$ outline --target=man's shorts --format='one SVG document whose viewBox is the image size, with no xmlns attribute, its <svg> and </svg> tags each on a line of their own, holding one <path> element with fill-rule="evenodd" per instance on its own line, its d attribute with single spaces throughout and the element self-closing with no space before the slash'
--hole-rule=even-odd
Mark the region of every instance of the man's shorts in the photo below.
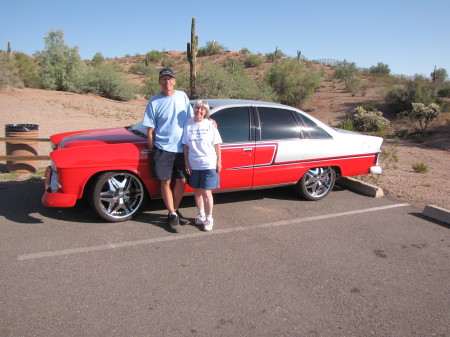
<svg viewBox="0 0 450 337">
<path fill-rule="evenodd" d="M 185 171 L 185 167 L 184 154 L 180 153 L 167 152 L 156 147 L 154 147 L 152 152 L 151 161 L 151 169 L 152 175 L 155 179 L 160 180 L 171 180 L 172 178 L 179 179 L 186 179 Z"/>
<path fill-rule="evenodd" d="M 211 190 L 216 189 L 220 187 L 220 179 L 219 175 L 215 169 L 205 170 L 192 170 L 191 175 L 187 175 L 188 185 L 195 189 L 200 188 L 207 190 Z"/>
</svg>

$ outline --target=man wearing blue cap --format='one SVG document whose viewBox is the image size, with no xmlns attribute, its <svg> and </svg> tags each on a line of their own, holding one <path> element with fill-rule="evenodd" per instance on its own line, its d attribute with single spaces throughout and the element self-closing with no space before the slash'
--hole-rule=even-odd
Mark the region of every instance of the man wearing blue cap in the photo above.
<svg viewBox="0 0 450 337">
<path fill-rule="evenodd" d="M 161 87 L 161 92 L 153 97 L 147 104 L 144 115 L 143 124 L 148 127 L 148 147 L 152 151 L 151 162 L 152 177 L 161 181 L 161 194 L 169 213 L 169 230 L 177 234 L 180 230 L 180 224 L 184 225 L 190 222 L 182 216 L 178 209 L 184 193 L 186 183 L 185 166 L 182 143 L 183 129 L 185 122 L 193 117 L 193 111 L 188 97 L 183 91 L 173 90 L 176 83 L 175 75 L 172 69 L 164 68 L 159 72 L 159 83 Z M 171 188 L 171 182 L 174 178 L 175 183 Z"/>
</svg>

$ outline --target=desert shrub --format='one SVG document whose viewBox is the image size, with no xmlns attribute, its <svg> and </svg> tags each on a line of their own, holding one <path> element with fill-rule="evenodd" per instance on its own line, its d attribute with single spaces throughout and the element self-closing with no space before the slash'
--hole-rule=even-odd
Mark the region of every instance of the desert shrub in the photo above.
<svg viewBox="0 0 450 337">
<path fill-rule="evenodd" d="M 385 130 L 389 127 L 390 123 L 387 119 L 383 117 L 382 112 L 375 110 L 365 110 L 363 107 L 359 106 L 352 110 L 351 119 L 355 130 L 363 132 L 377 132 Z"/>
<path fill-rule="evenodd" d="M 375 66 L 370 67 L 369 71 L 373 74 L 377 74 L 386 75 L 390 74 L 391 69 L 390 71 L 389 65 L 385 64 L 381 62 L 377 62 L 379 63 Z"/>
<path fill-rule="evenodd" d="M 65 91 L 79 91 L 84 74 L 86 70 L 86 66 L 82 60 L 78 52 L 78 47 L 69 48 L 64 42 L 64 33 L 60 30 L 50 31 L 45 38 L 45 49 L 34 54 L 40 67 L 39 75 L 40 81 L 40 86 L 45 89 Z"/>
<path fill-rule="evenodd" d="M 39 72 L 38 74 L 39 69 L 37 65 L 32 58 L 25 54 L 17 52 L 18 53 L 14 53 L 14 67 L 17 72 L 17 74 L 22 81 L 25 87 L 32 87 L 34 88 L 39 86 Z"/>
<path fill-rule="evenodd" d="M 159 63 L 163 57 L 164 56 L 163 53 L 156 50 L 152 50 L 146 54 L 145 61 L 145 65 L 148 66 L 152 63 Z"/>
<path fill-rule="evenodd" d="M 214 65 L 210 63 L 205 63 L 201 68 L 197 75 L 197 92 L 199 97 L 212 98 L 226 98 L 247 99 L 260 100 L 277 101 L 277 97 L 269 85 L 263 82 L 258 82 L 251 79 L 243 72 L 228 73 L 226 69 Z"/>
<path fill-rule="evenodd" d="M 360 91 L 361 87 L 361 82 L 359 79 L 355 78 L 350 78 L 350 79 L 346 81 L 345 85 L 346 91 L 352 94 L 352 96 L 356 96 Z"/>
<path fill-rule="evenodd" d="M 221 45 L 221 44 L 214 40 L 212 41 L 207 41 L 205 47 L 198 48 L 198 52 L 197 55 L 200 56 L 204 56 L 217 54 L 221 54 L 225 51 L 225 47 Z"/>
<path fill-rule="evenodd" d="M 91 61 L 91 65 L 94 67 L 95 67 L 99 66 L 105 62 L 105 58 L 103 56 L 100 52 L 97 52 L 93 57 Z"/>
<path fill-rule="evenodd" d="M 223 65 L 224 68 L 228 73 L 233 74 L 237 72 L 243 73 L 244 71 L 243 63 L 236 59 L 231 57 L 228 57 L 225 61 Z"/>
<path fill-rule="evenodd" d="M 163 58 L 162 62 L 161 63 L 164 68 L 173 68 L 175 65 L 175 61 L 173 59 L 169 58 Z"/>
<path fill-rule="evenodd" d="M 408 81 L 405 88 L 397 87 L 391 89 L 386 92 L 385 96 L 385 100 L 396 113 L 407 111 L 411 111 L 413 103 L 422 103 L 426 105 L 433 103 L 435 100 L 432 93 L 431 87 L 429 81 L 419 76 L 418 76 L 413 80 Z"/>
<path fill-rule="evenodd" d="M 13 59 L 10 54 L 0 51 L 0 87 L 7 86 L 11 86 L 16 87 L 21 85 L 21 82 L 14 65 Z"/>
<path fill-rule="evenodd" d="M 445 97 L 450 98 L 450 85 L 448 85 L 444 87 L 440 89 L 439 88 L 437 95 L 440 97 Z"/>
<path fill-rule="evenodd" d="M 447 80 L 448 76 L 447 70 L 443 68 L 438 68 L 440 69 L 436 69 L 433 73 L 430 74 L 431 79 L 432 77 L 433 82 L 443 83 L 444 82 Z"/>
<path fill-rule="evenodd" d="M 252 52 L 247 48 L 242 48 L 240 51 L 240 53 L 245 54 L 249 54 Z"/>
<path fill-rule="evenodd" d="M 355 63 L 344 60 L 337 63 L 336 67 L 334 71 L 333 77 L 342 81 L 347 82 L 347 81 L 358 73 L 358 69 Z"/>
<path fill-rule="evenodd" d="M 264 61 L 263 58 L 258 55 L 252 54 L 248 56 L 247 56 L 245 60 L 244 61 L 244 65 L 246 68 L 257 67 L 263 64 Z"/>
<path fill-rule="evenodd" d="M 338 123 L 336 127 L 340 129 L 351 131 L 355 131 L 354 126 L 353 128 L 353 123 L 351 118 L 346 118 L 345 120 Z"/>
<path fill-rule="evenodd" d="M 90 68 L 84 80 L 83 92 L 88 93 L 93 93 L 107 98 L 121 101 L 125 101 L 133 99 L 136 91 L 135 87 L 128 82 L 123 76 L 120 66 L 113 63 L 102 65 L 96 68 Z"/>
<path fill-rule="evenodd" d="M 422 162 L 419 162 L 412 164 L 412 169 L 417 173 L 424 173 L 428 172 L 428 168 L 427 164 L 426 164 Z"/>
<path fill-rule="evenodd" d="M 408 111 L 405 111 L 398 115 L 398 118 L 403 120 L 407 122 L 413 123 L 417 122 L 420 126 L 422 132 L 426 130 L 429 124 L 438 118 L 440 113 L 440 109 L 438 105 L 434 103 L 432 103 L 426 106 L 425 104 L 421 103 L 412 103 L 412 109 Z"/>
<path fill-rule="evenodd" d="M 158 71 L 155 66 L 151 64 L 147 65 L 143 63 L 139 63 L 131 65 L 128 72 L 132 74 L 141 75 L 148 75 L 156 73 L 158 73 Z"/>
<path fill-rule="evenodd" d="M 279 51 L 278 48 L 272 53 L 266 53 L 265 55 L 269 61 L 274 62 L 278 60 L 284 58 L 282 57 L 286 57 L 286 53 L 285 55 L 280 49 Z"/>
<path fill-rule="evenodd" d="M 267 71 L 264 78 L 277 94 L 280 102 L 290 105 L 300 107 L 306 104 L 310 100 L 316 89 L 320 87 L 322 80 L 321 73 L 314 69 L 305 70 L 303 65 L 296 60 L 292 59 L 288 59 L 274 63 Z"/>
</svg>

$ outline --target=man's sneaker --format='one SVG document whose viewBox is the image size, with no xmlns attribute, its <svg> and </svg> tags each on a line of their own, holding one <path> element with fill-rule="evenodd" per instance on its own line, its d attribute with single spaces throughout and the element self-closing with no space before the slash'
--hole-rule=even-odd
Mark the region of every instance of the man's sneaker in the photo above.
<svg viewBox="0 0 450 337">
<path fill-rule="evenodd" d="M 195 225 L 204 225 L 205 221 L 206 221 L 206 217 L 205 215 L 201 215 L 199 214 L 195 219 Z"/>
<path fill-rule="evenodd" d="M 180 231 L 180 225 L 178 216 L 174 214 L 169 214 L 169 230 L 174 233 L 179 233 Z"/>
<path fill-rule="evenodd" d="M 180 225 L 186 225 L 190 224 L 190 221 L 183 216 L 178 209 L 177 211 L 176 209 L 176 213 L 178 216 L 179 221 Z"/>
<path fill-rule="evenodd" d="M 214 222 L 213 224 L 213 219 L 211 218 L 212 219 L 207 219 L 204 224 L 203 230 L 206 231 L 211 231 L 213 228 Z"/>
</svg>

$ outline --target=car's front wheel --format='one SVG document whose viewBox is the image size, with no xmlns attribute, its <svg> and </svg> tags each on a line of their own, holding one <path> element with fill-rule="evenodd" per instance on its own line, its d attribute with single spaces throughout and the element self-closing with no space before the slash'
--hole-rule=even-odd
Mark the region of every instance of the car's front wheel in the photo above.
<svg viewBox="0 0 450 337">
<path fill-rule="evenodd" d="M 336 173 L 333 168 L 329 167 L 319 167 L 317 168 L 312 168 L 307 171 L 300 180 L 297 185 L 297 190 L 300 196 L 308 200 L 314 201 L 319 200 L 325 197 L 332 189 L 335 183 L 336 177 Z"/>
<path fill-rule="evenodd" d="M 145 199 L 145 190 L 140 180 L 134 174 L 123 172 L 107 172 L 100 175 L 93 184 L 89 197 L 91 205 L 100 217 L 110 222 L 117 222 L 129 220 L 140 211 Z"/>
</svg>

